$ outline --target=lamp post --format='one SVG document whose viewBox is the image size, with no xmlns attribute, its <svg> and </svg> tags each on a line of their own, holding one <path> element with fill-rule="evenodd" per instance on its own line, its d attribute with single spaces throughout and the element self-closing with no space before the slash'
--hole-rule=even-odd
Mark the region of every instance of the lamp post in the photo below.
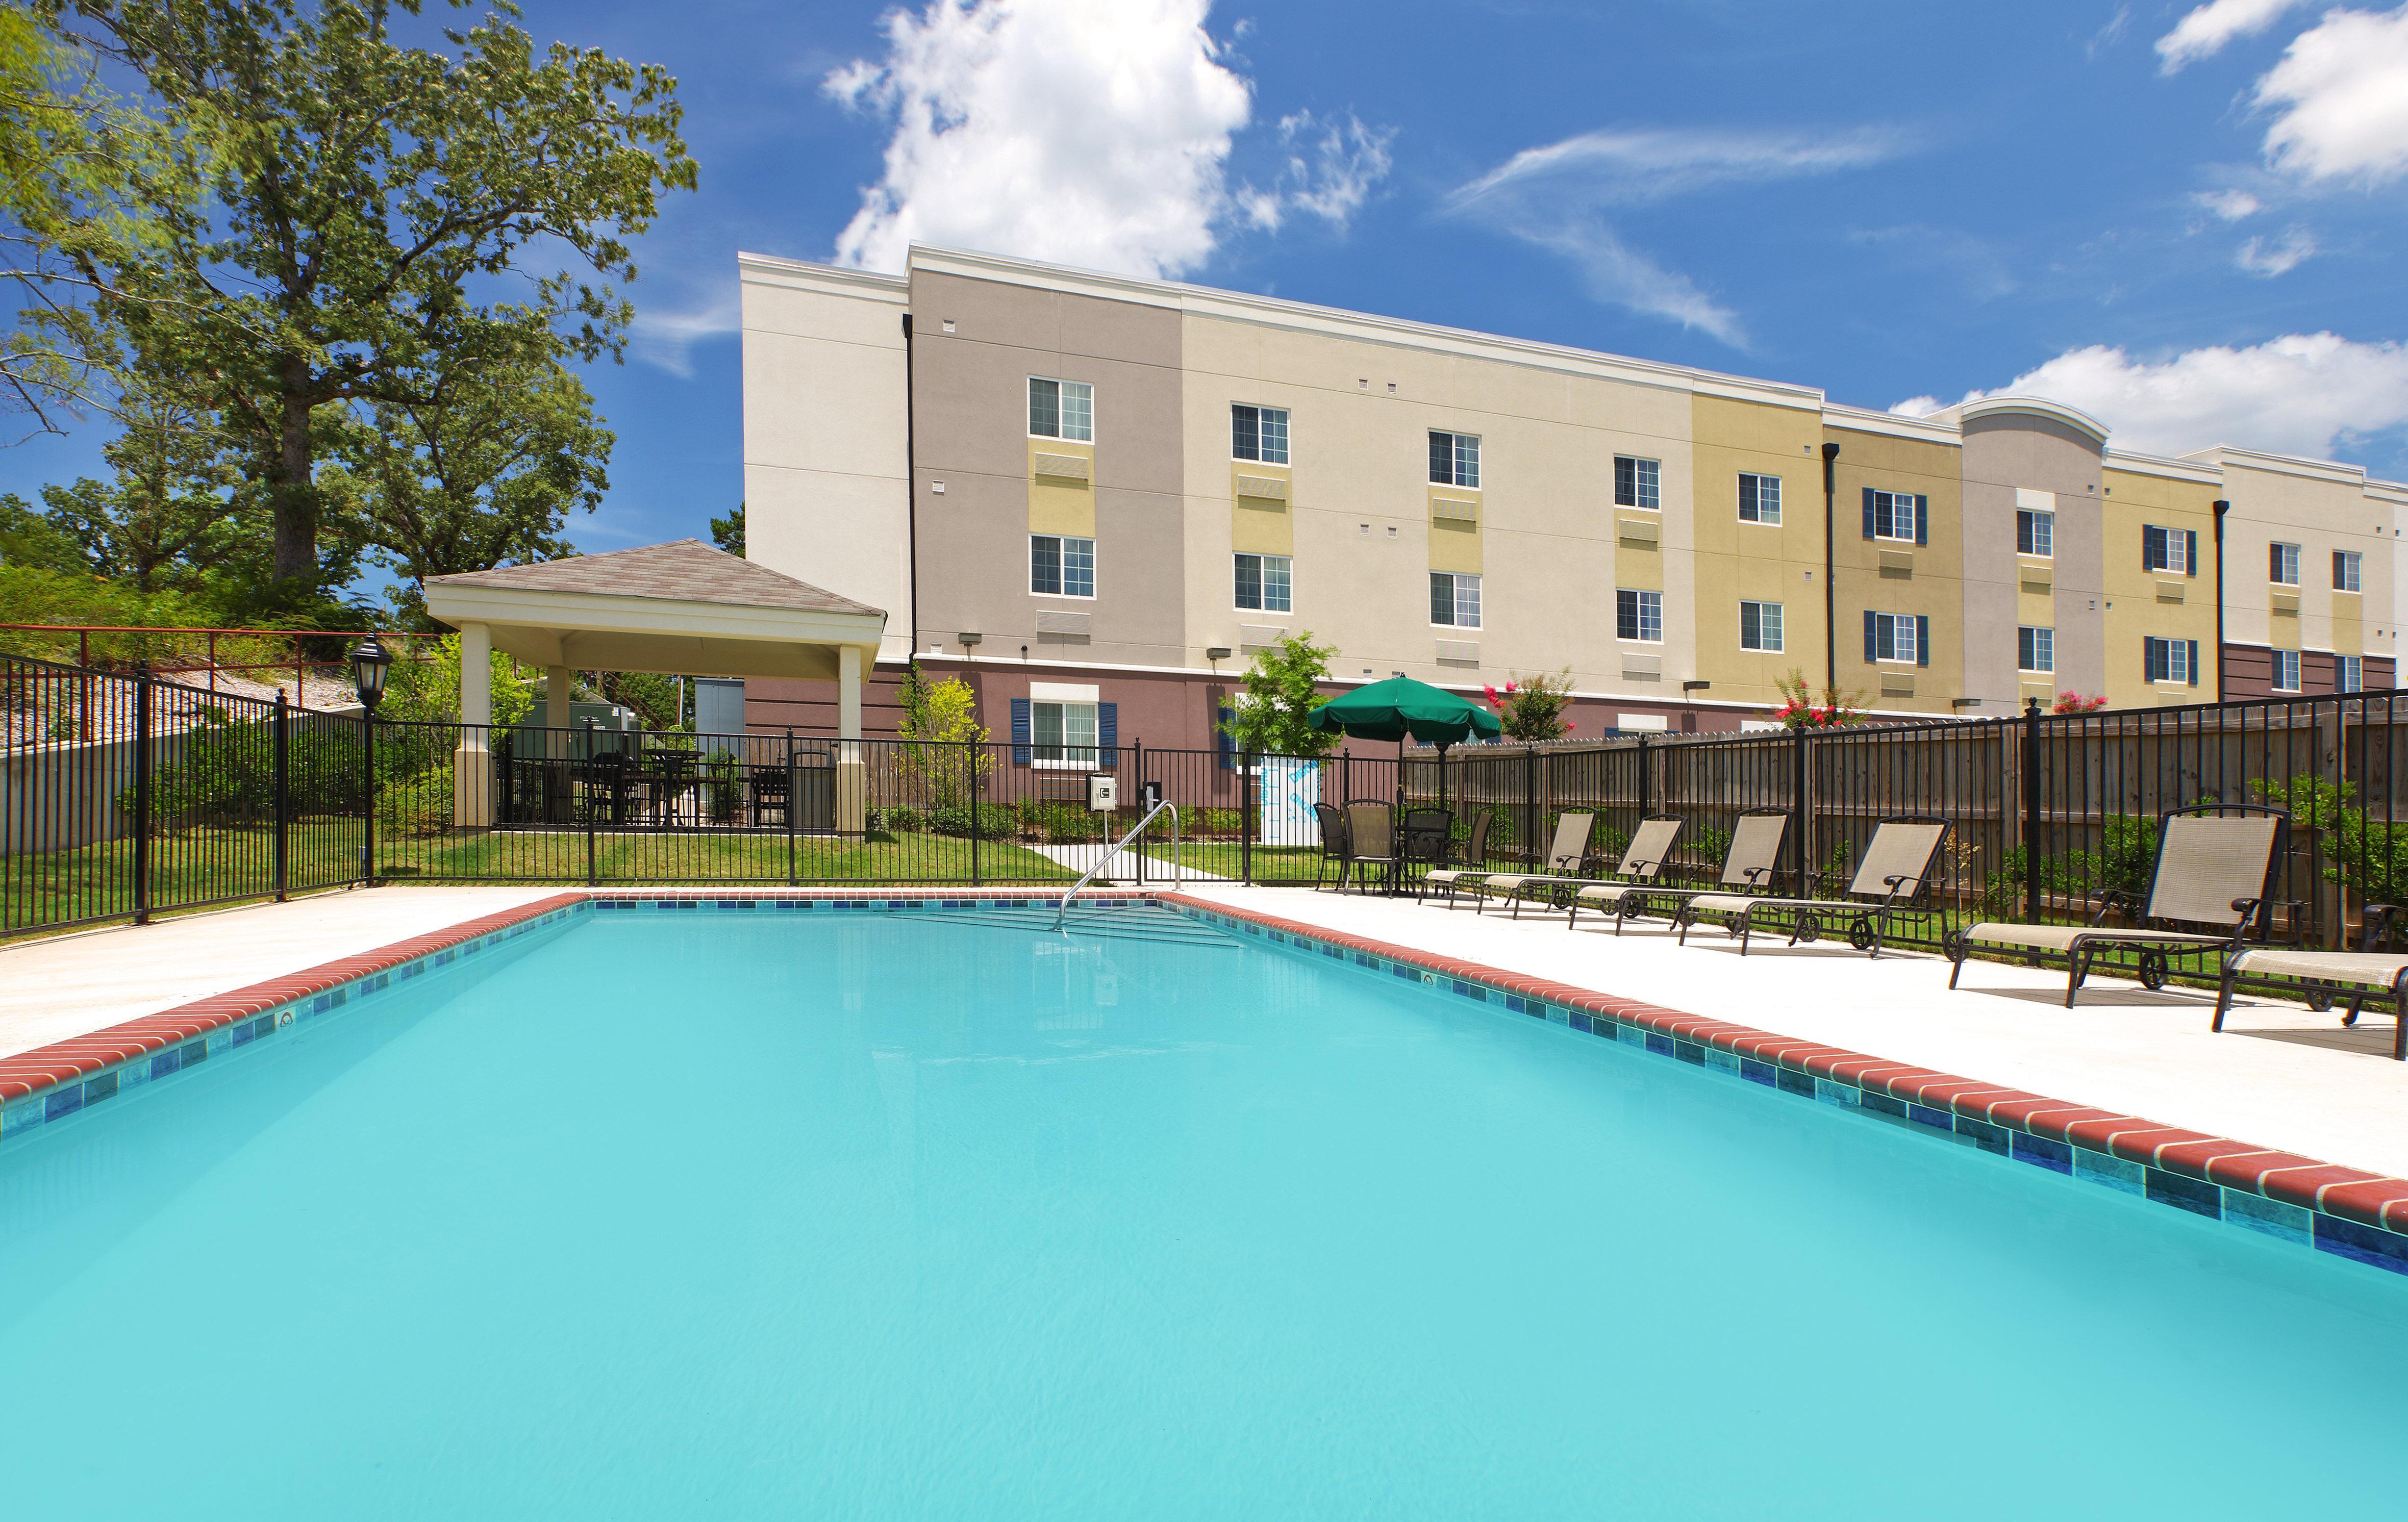
<svg viewBox="0 0 2408 1522">
<path fill-rule="evenodd" d="M 383 695 L 392 657 L 371 633 L 351 651 L 355 688 L 364 708 L 364 834 L 360 868 L 362 879 L 372 887 L 375 879 L 374 793 L 374 727 L 376 712 Z"/>
</svg>

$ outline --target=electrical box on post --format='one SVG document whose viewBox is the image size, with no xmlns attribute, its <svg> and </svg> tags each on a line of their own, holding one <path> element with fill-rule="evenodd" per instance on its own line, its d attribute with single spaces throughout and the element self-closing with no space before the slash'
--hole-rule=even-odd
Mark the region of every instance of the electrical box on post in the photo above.
<svg viewBox="0 0 2408 1522">
<path fill-rule="evenodd" d="M 1088 805 L 1091 811 L 1105 813 L 1113 812 L 1117 807 L 1117 778 L 1113 775 L 1089 775 L 1087 779 Z"/>
</svg>

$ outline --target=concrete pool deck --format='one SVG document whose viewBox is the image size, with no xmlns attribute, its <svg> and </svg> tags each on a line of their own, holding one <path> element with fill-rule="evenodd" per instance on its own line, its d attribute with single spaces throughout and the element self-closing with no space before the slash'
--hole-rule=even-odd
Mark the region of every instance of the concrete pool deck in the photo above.
<svg viewBox="0 0 2408 1522">
<path fill-rule="evenodd" d="M 2397 1177 L 2408 1177 L 2408 1065 L 2391 1061 L 2388 1011 L 2344 1030 L 2338 1016 L 2258 998 L 2240 1001 L 2224 1034 L 2207 1031 L 2211 998 L 2188 989 L 2152 994 L 2131 983 L 2095 977 L 2073 1011 L 2062 1009 L 2063 974 L 1989 962 L 1969 965 L 1960 991 L 1946 989 L 1947 963 L 1933 954 L 1897 951 L 1873 961 L 1836 942 L 1786 949 L 1776 935 L 1742 960 L 1734 944 L 1710 928 L 1681 948 L 1660 924 L 1634 922 L 1618 940 L 1604 918 L 1568 932 L 1559 914 L 1508 918 L 1356 895 L 1189 882 L 1181 890 L 1188 898 L 1854 1051 Z M 564 889 L 392 887 L 85 932 L 0 948 L 0 1059 L 561 895 Z M 659 890 L 749 898 L 752 889 Z"/>
</svg>

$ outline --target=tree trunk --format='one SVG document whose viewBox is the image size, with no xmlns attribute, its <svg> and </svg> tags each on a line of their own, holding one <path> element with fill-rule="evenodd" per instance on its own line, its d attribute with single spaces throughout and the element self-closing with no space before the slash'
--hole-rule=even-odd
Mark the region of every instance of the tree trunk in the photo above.
<svg viewBox="0 0 2408 1522">
<path fill-rule="evenodd" d="M 312 451 L 309 431 L 312 407 L 304 393 L 308 381 L 307 361 L 288 360 L 280 370 L 283 396 L 278 452 L 271 468 L 273 535 L 272 576 L 278 581 L 305 580 L 314 586 L 319 571 L 317 550 L 318 505 L 312 477 Z"/>
</svg>

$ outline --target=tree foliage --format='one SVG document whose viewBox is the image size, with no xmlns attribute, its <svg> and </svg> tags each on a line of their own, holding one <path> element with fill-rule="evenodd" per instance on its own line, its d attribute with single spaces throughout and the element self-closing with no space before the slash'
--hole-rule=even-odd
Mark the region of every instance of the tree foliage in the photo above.
<svg viewBox="0 0 2408 1522">
<path fill-rule="evenodd" d="M 1528 742 L 1555 740 L 1567 733 L 1569 726 L 1563 716 L 1570 701 L 1571 680 L 1569 666 L 1559 673 L 1510 680 L 1502 689 L 1488 686 L 1484 690 L 1488 706 L 1498 715 L 1504 739 Z"/>
<path fill-rule="evenodd" d="M 709 523 L 713 544 L 724 552 L 738 557 L 746 556 L 745 505 L 740 502 L 726 516 L 713 516 Z"/>
<path fill-rule="evenodd" d="M 1343 741 L 1344 735 L 1312 729 L 1309 715 L 1327 700 L 1318 689 L 1330 676 L 1327 662 L 1336 647 L 1313 645 L 1310 630 L 1258 650 L 1243 679 L 1229 719 L 1220 727 L 1244 750 L 1286 756 L 1317 757 L 1328 754 Z"/>
<path fill-rule="evenodd" d="M 973 782 L 982 783 L 991 774 L 992 757 L 981 748 L 990 736 L 977 716 L 977 696 L 968 682 L 957 676 L 931 682 L 915 661 L 900 685 L 897 733 L 907 744 L 900 752 L 900 767 L 907 779 L 918 785 L 919 794 L 932 806 L 942 808 L 963 804 Z"/>
</svg>

